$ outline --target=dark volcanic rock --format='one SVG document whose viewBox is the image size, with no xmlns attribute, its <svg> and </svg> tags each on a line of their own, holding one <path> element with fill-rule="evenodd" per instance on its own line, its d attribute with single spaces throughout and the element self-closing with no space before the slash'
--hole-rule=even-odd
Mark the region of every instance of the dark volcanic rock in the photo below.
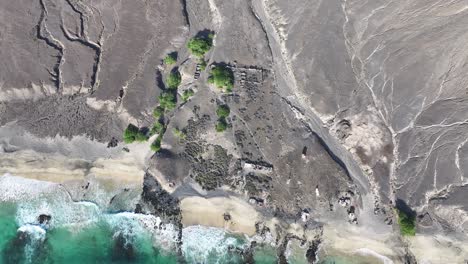
<svg viewBox="0 0 468 264">
<path fill-rule="evenodd" d="M 142 197 L 143 201 L 149 203 L 152 207 L 153 213 L 158 216 L 165 217 L 169 219 L 176 220 L 180 219 L 180 215 L 179 200 L 171 196 L 168 192 L 164 190 L 155 178 L 150 174 L 146 173 L 144 177 L 143 190 Z"/>
<path fill-rule="evenodd" d="M 53 217 L 49 215 L 41 214 L 40 216 L 39 214 L 38 220 L 39 224 L 44 225 L 48 225 L 49 223 L 52 218 Z"/>
</svg>

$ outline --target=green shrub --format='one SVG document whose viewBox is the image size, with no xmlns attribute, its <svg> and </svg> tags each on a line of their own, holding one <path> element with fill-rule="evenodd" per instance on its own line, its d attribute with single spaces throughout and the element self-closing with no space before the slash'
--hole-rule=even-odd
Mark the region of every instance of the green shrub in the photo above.
<svg viewBox="0 0 468 264">
<path fill-rule="evenodd" d="M 162 133 L 164 129 L 164 125 L 162 123 L 158 122 L 156 122 L 155 124 L 154 122 L 152 129 L 151 127 L 150 134 L 152 135 L 157 134 L 161 134 L 161 131 Z"/>
<path fill-rule="evenodd" d="M 226 130 L 228 125 L 225 119 L 226 118 L 220 118 L 217 123 L 215 128 L 216 128 L 217 133 L 218 132 L 222 132 Z"/>
<path fill-rule="evenodd" d="M 158 98 L 161 107 L 166 110 L 171 110 L 175 108 L 176 106 L 177 100 L 175 95 L 171 92 L 163 92 Z"/>
<path fill-rule="evenodd" d="M 216 111 L 217 116 L 220 118 L 225 118 L 229 116 L 230 112 L 230 108 L 226 105 L 219 105 Z"/>
<path fill-rule="evenodd" d="M 161 143 L 162 137 L 160 137 L 158 136 L 152 144 L 151 143 L 150 149 L 155 152 L 159 152 L 161 149 Z"/>
<path fill-rule="evenodd" d="M 203 55 L 210 50 L 212 46 L 212 43 L 213 35 L 211 35 L 207 38 L 197 37 L 191 38 L 187 44 L 187 47 L 192 54 L 199 57 L 205 56 Z"/>
<path fill-rule="evenodd" d="M 401 210 L 397 209 L 398 213 L 398 221 L 400 228 L 400 233 L 405 236 L 414 236 L 416 232 L 415 217 L 416 216 L 408 214 Z"/>
<path fill-rule="evenodd" d="M 135 141 L 140 141 L 138 142 L 145 141 L 149 138 L 139 129 L 139 128 L 132 124 L 129 124 L 125 131 L 124 132 L 123 139 L 125 143 L 132 143 Z"/>
<path fill-rule="evenodd" d="M 208 79 L 208 82 L 215 85 L 215 86 L 219 88 L 224 89 L 228 92 L 231 91 L 234 84 L 234 75 L 231 69 L 221 66 L 216 66 L 211 69 L 211 74 Z"/>
<path fill-rule="evenodd" d="M 166 84 L 169 90 L 170 89 L 177 89 L 181 82 L 181 76 L 179 71 L 177 70 L 173 70 L 168 76 L 166 80 Z"/>
<path fill-rule="evenodd" d="M 184 102 L 188 101 L 189 98 L 194 95 L 194 91 L 191 89 L 187 89 L 189 90 L 185 90 L 182 95 L 182 98 Z"/>
<path fill-rule="evenodd" d="M 157 119 L 159 119 L 164 113 L 164 108 L 160 106 L 158 106 L 154 108 L 153 112 L 153 116 Z"/>
<path fill-rule="evenodd" d="M 176 63 L 177 61 L 177 54 L 178 53 L 174 52 L 169 54 L 164 58 L 164 61 L 163 59 L 165 65 L 171 65 Z"/>
</svg>

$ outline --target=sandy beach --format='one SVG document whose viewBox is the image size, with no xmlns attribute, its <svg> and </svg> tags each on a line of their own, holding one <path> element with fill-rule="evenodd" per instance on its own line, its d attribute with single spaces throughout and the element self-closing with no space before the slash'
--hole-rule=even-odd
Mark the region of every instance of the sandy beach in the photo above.
<svg viewBox="0 0 468 264">
<path fill-rule="evenodd" d="M 446 237 L 439 235 L 432 236 L 424 235 L 415 235 L 417 236 L 408 239 L 412 252 L 418 260 L 418 263 L 426 264 L 431 263 L 465 263 L 468 259 L 468 241 L 455 241 Z"/>
<path fill-rule="evenodd" d="M 57 183 L 61 183 L 79 180 L 84 180 L 88 177 L 111 184 L 111 183 L 129 185 L 129 184 L 142 186 L 146 160 L 152 155 L 149 145 L 150 141 L 142 143 L 137 143 L 126 145 L 129 151 L 124 151 L 122 145 L 108 149 L 107 144 L 94 141 L 88 138 L 79 136 L 69 139 L 58 136 L 54 138 L 38 138 L 13 126 L 8 129 L 0 128 L 0 135 L 3 139 L 0 143 L 0 151 L 4 152 L 0 154 L 0 175 L 7 173 L 21 177 Z"/>
<path fill-rule="evenodd" d="M 152 154 L 149 147 L 151 141 L 126 145 L 130 151 L 123 151 L 121 146 L 108 149 L 106 144 L 96 142 L 84 137 L 76 137 L 70 140 L 61 137 L 40 139 L 19 131 L 0 129 L 0 136 L 4 136 L 0 146 L 3 152 L 0 156 L 0 177 L 6 174 L 53 183 L 62 183 L 87 180 L 91 178 L 102 182 L 111 189 L 131 187 L 140 188 L 143 183 L 145 165 Z M 309 235 L 300 225 L 281 223 L 277 218 L 265 219 L 253 206 L 243 199 L 232 196 L 223 196 L 206 198 L 192 194 L 181 198 L 182 222 L 185 227 L 198 225 L 222 228 L 227 231 L 251 236 L 255 235 L 255 224 L 262 221 L 274 232 L 277 225 L 282 225 L 291 233 L 301 237 L 305 236 L 313 239 L 314 234 Z M 370 219 L 362 218 L 367 224 L 360 226 L 351 225 L 344 222 L 325 221 L 319 255 L 339 255 L 356 256 L 366 263 L 400 263 L 404 250 L 401 238 L 387 227 L 382 229 L 380 223 L 376 226 Z M 468 244 L 441 236 L 418 235 L 414 237 L 403 239 L 417 259 L 419 263 L 461 263 L 468 258 Z M 229 214 L 230 220 L 224 220 L 224 214 Z M 167 184 L 162 180 L 162 184 L 165 188 Z"/>
<path fill-rule="evenodd" d="M 111 159 L 100 158 L 95 161 L 88 161 L 81 159 L 72 159 L 59 155 L 38 153 L 33 151 L 18 151 L 20 152 L 2 154 L 0 158 L 0 174 L 10 173 L 10 174 L 26 178 L 59 183 L 76 180 L 84 180 L 88 175 L 100 180 L 111 180 L 126 184 L 131 183 L 142 184 L 144 173 L 142 169 L 135 165 L 133 159 L 126 157 Z"/>
<path fill-rule="evenodd" d="M 236 197 L 216 197 L 212 198 L 194 197 L 187 197 L 182 200 L 180 205 L 182 210 L 182 222 L 184 226 L 199 225 L 210 226 L 222 228 L 232 232 L 246 234 L 250 236 L 255 235 L 255 223 L 260 220 L 260 214 L 248 203 Z M 223 216 L 227 212 L 231 218 L 229 221 L 225 221 Z"/>
</svg>

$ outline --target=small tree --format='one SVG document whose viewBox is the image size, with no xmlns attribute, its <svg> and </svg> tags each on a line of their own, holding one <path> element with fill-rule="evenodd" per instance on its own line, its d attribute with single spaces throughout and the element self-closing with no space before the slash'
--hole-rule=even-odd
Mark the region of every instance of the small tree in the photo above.
<svg viewBox="0 0 468 264">
<path fill-rule="evenodd" d="M 415 216 L 404 212 L 403 210 L 397 209 L 398 213 L 398 222 L 400 227 L 400 231 L 402 235 L 407 236 L 414 236 L 416 232 L 415 220 Z"/>
<path fill-rule="evenodd" d="M 232 90 L 234 83 L 234 75 L 231 69 L 228 68 L 223 66 L 216 66 L 211 70 L 211 74 L 208 79 L 208 82 L 215 85 L 215 86 L 228 92 Z"/>
<path fill-rule="evenodd" d="M 188 101 L 188 99 L 194 95 L 194 91 L 192 89 L 188 89 L 184 91 L 182 95 L 182 98 L 184 102 Z"/>
<path fill-rule="evenodd" d="M 176 96 L 171 92 L 163 92 L 158 98 L 161 107 L 166 110 L 171 110 L 175 108 L 176 106 L 177 101 L 176 100 Z"/>
<path fill-rule="evenodd" d="M 161 142 L 162 138 L 158 136 L 152 144 L 151 143 L 150 149 L 155 152 L 159 152 L 161 149 Z"/>
<path fill-rule="evenodd" d="M 205 71 L 207 64 L 207 62 L 202 58 L 200 58 L 200 63 L 199 61 L 200 66 L 200 70 L 203 71 Z"/>
<path fill-rule="evenodd" d="M 216 111 L 217 116 L 220 118 L 225 118 L 229 116 L 230 112 L 230 108 L 226 105 L 219 105 Z"/>
<path fill-rule="evenodd" d="M 173 70 L 168 76 L 166 80 L 166 84 L 169 89 L 177 89 L 181 82 L 181 76 L 179 71 L 177 70 Z"/>
<path fill-rule="evenodd" d="M 222 132 L 226 130 L 228 125 L 225 119 L 226 118 L 222 118 L 218 119 L 218 121 L 216 125 L 216 127 L 215 127 L 217 132 Z"/>
<path fill-rule="evenodd" d="M 187 44 L 187 47 L 192 54 L 198 57 L 203 57 L 205 53 L 209 51 L 211 49 L 213 36 L 211 33 L 208 37 L 208 38 L 197 37 L 191 38 Z"/>
<path fill-rule="evenodd" d="M 175 52 L 171 52 L 173 53 L 168 54 L 164 59 L 163 61 L 165 65 L 171 65 L 176 63 L 177 61 L 177 53 Z"/>
<path fill-rule="evenodd" d="M 130 123 L 124 132 L 123 139 L 125 143 L 132 143 L 135 141 L 146 141 L 148 138 L 139 128 L 132 124 L 131 125 Z"/>
<path fill-rule="evenodd" d="M 156 134 L 160 134 L 162 133 L 164 129 L 164 125 L 162 123 L 158 122 L 156 122 L 155 124 L 154 122 L 152 129 L 151 127 L 150 134 L 152 135 Z"/>
<path fill-rule="evenodd" d="M 157 119 L 159 119 L 164 113 L 164 108 L 160 106 L 158 106 L 154 108 L 153 112 L 153 116 Z"/>
</svg>

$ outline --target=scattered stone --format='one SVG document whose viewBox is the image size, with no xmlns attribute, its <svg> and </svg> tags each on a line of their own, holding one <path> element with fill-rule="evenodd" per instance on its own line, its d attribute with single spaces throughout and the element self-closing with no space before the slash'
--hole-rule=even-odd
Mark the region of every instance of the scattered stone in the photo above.
<svg viewBox="0 0 468 264">
<path fill-rule="evenodd" d="M 118 140 L 114 137 L 112 137 L 112 138 L 109 142 L 107 146 L 107 148 L 111 148 L 119 146 L 118 145 Z"/>
<path fill-rule="evenodd" d="M 223 217 L 225 221 L 230 221 L 231 219 L 231 215 L 229 213 L 225 213 L 224 212 Z"/>
<path fill-rule="evenodd" d="M 338 202 L 342 207 L 346 207 L 350 205 L 351 201 L 349 197 L 340 197 Z"/>
<path fill-rule="evenodd" d="M 302 152 L 302 158 L 305 159 L 307 154 L 307 146 L 304 146 Z"/>
<path fill-rule="evenodd" d="M 134 211 L 136 214 L 140 214 L 143 213 L 143 209 L 141 205 L 141 204 L 138 203 L 138 205 L 137 203 Z"/>
<path fill-rule="evenodd" d="M 255 205 L 259 206 L 263 206 L 264 204 L 264 200 L 260 198 L 254 197 L 250 197 L 249 199 L 249 203 Z"/>
<path fill-rule="evenodd" d="M 41 214 L 40 216 L 39 214 L 38 221 L 40 225 L 48 226 L 50 221 L 52 218 L 52 216 L 44 214 Z"/>
<path fill-rule="evenodd" d="M 301 213 L 301 218 L 303 222 L 307 222 L 309 220 L 310 214 L 308 210 L 306 209 L 304 209 Z"/>
</svg>

